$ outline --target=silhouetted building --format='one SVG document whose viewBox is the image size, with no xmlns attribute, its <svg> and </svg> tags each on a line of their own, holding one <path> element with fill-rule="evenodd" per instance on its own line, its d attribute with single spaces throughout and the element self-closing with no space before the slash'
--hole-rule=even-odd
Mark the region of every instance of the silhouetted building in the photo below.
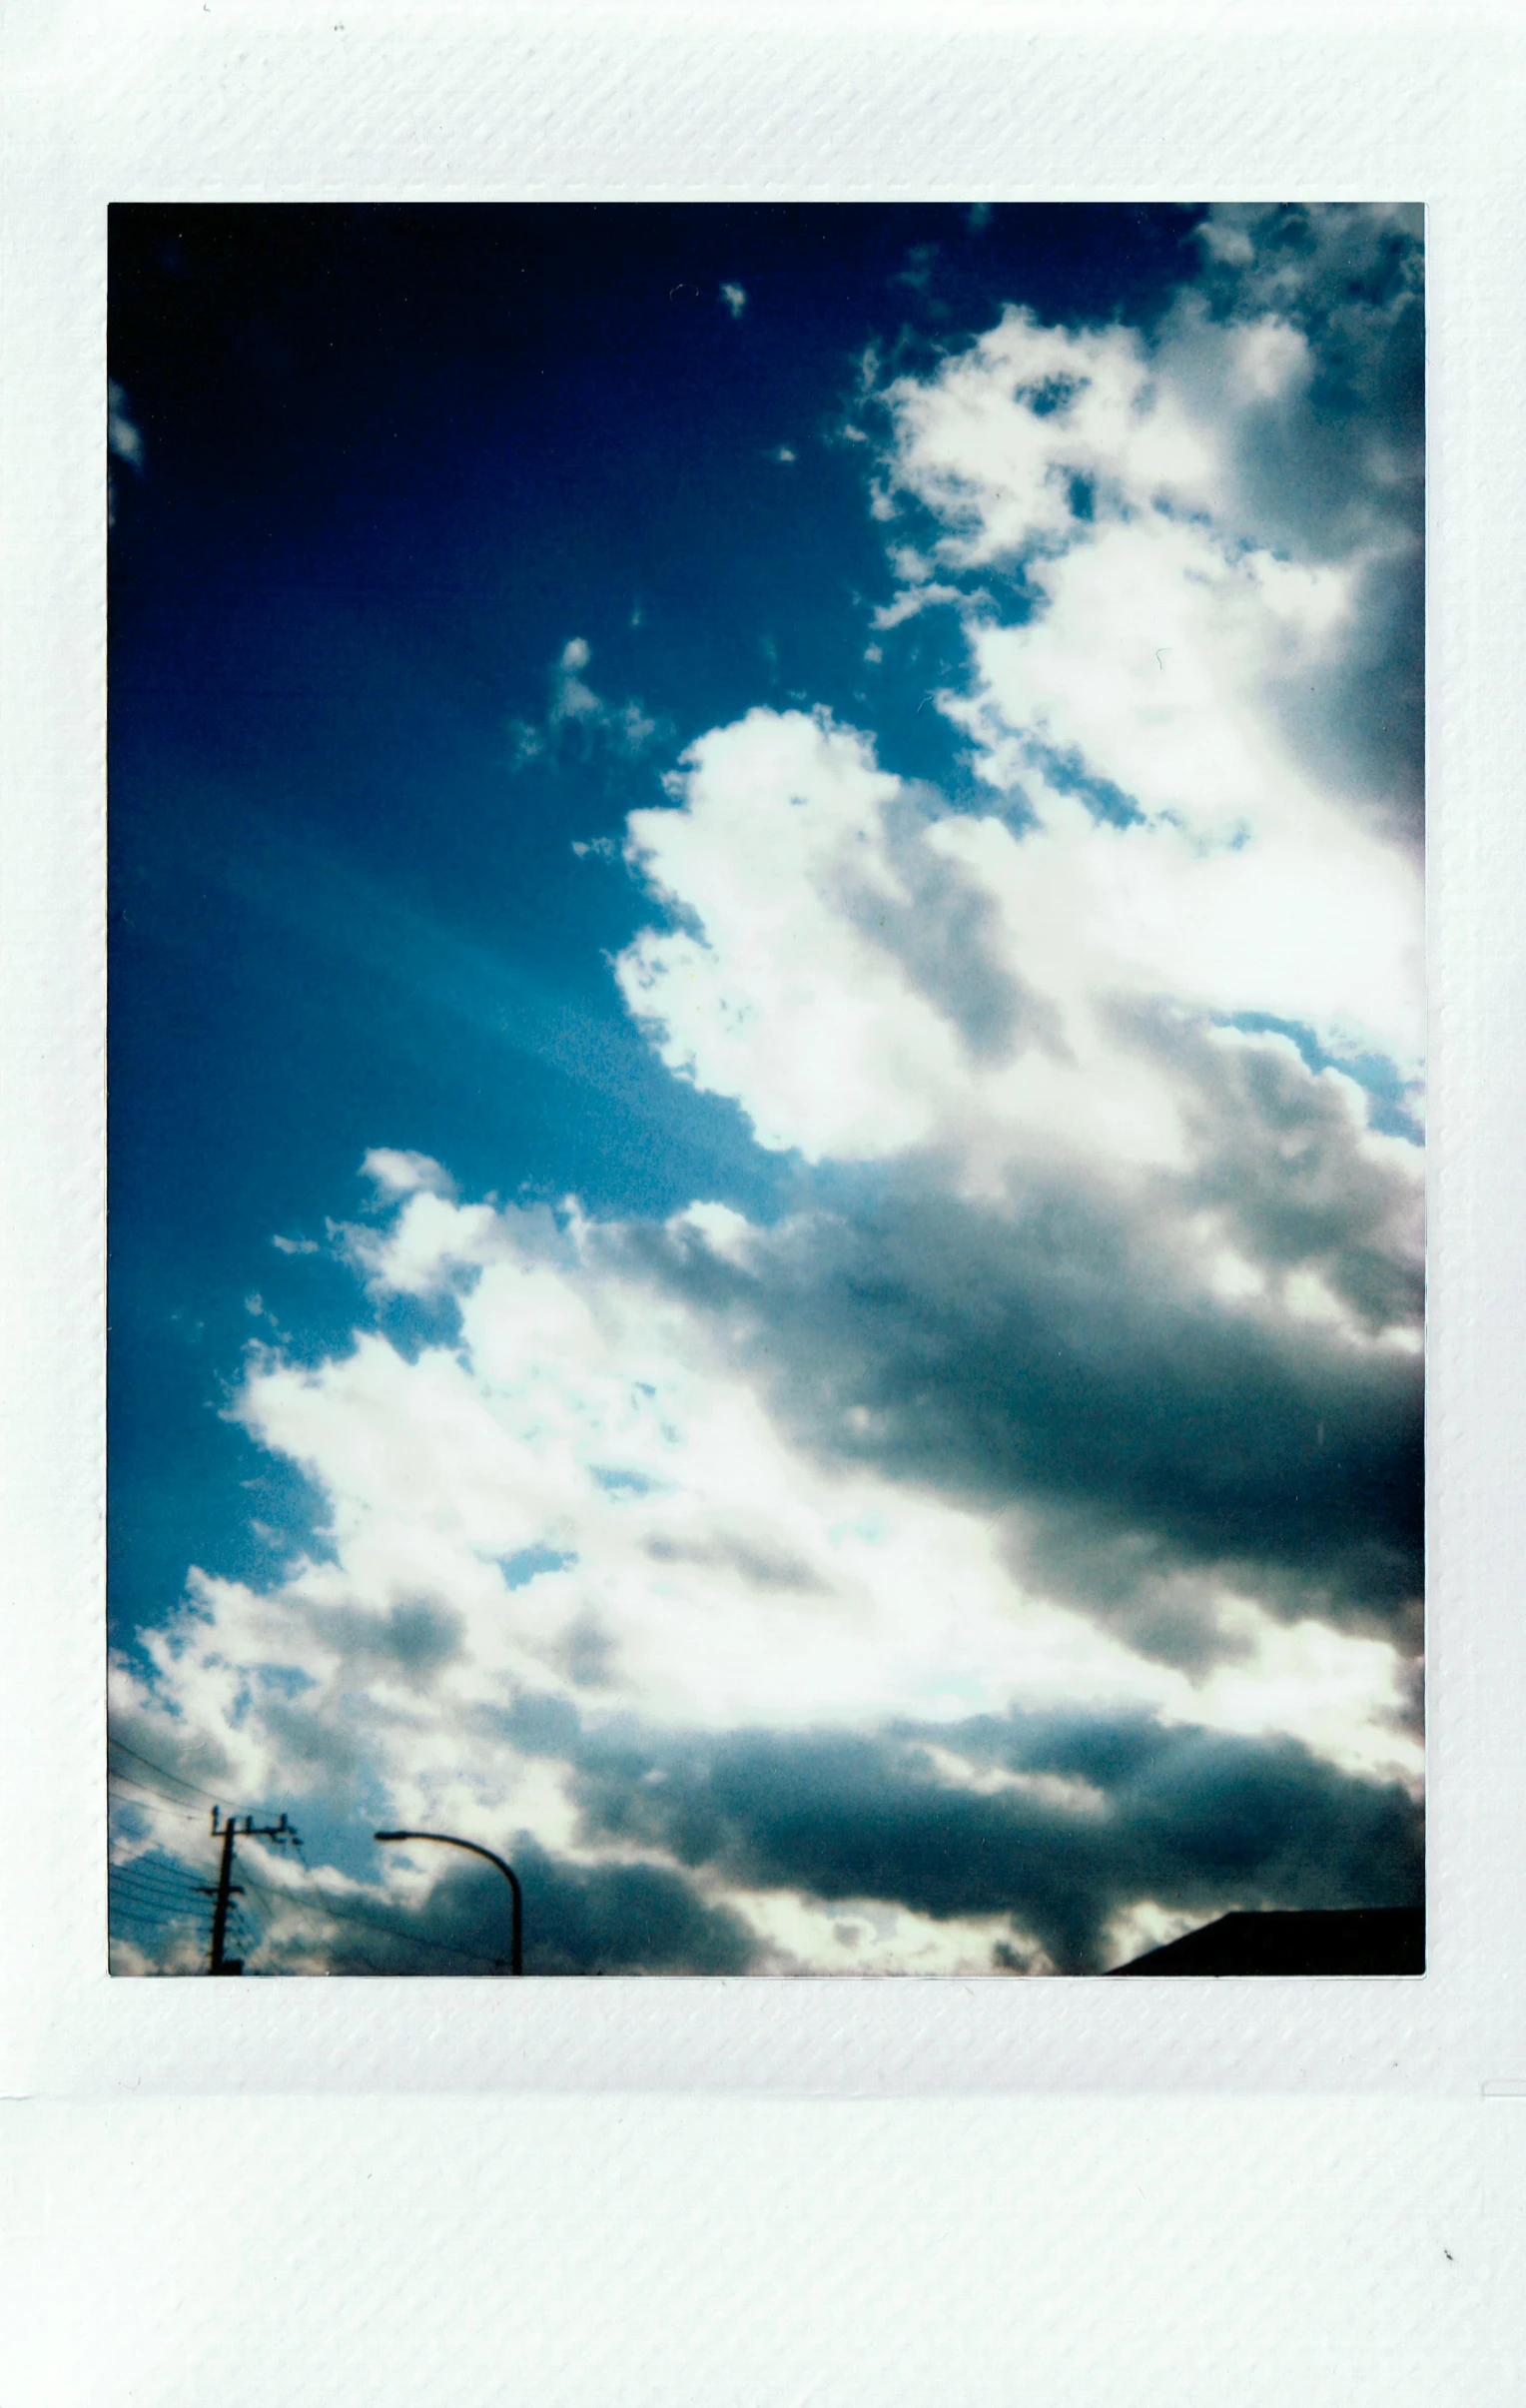
<svg viewBox="0 0 1526 2408">
<path fill-rule="evenodd" d="M 1235 1912 L 1113 1970 L 1115 1974 L 1133 1976 L 1422 1975 L 1425 1970 L 1424 1909 L 1361 1909 L 1342 1911 Z"/>
</svg>

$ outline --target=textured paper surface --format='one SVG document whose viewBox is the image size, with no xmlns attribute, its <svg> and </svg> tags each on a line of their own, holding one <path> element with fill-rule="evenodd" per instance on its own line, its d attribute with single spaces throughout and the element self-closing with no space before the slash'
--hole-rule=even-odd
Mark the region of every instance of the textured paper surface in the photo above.
<svg viewBox="0 0 1526 2408">
<path fill-rule="evenodd" d="M 5 2251 L 7 2400 L 204 2408 L 203 2404 L 478 2408 L 517 2398 L 575 2404 L 869 2408 L 1115 2407 L 1281 2408 L 1289 2401 L 1403 2408 L 1511 2400 L 1518 2391 L 1522 2186 L 1491 2160 L 1487 2105 L 1324 2101 L 941 2103 L 419 2101 L 162 2101 L 99 2108 L 33 2103 L 7 2116 L 6 2169 L 45 2205 Z"/>
<path fill-rule="evenodd" d="M 692 12 L 14 4 L 5 15 L 5 1562 L 8 1635 L 3 2032 L 16 2371 L 9 2402 L 504 2397 L 516 2364 L 542 2399 L 1424 2400 L 1505 2397 L 1521 2244 L 1520 2101 L 1482 2091 L 1526 2079 L 1517 1133 L 1526 1015 L 1521 1010 L 1519 841 L 1521 49 L 1504 18 L 1481 11 L 822 10 L 713 21 Z M 1436 1117 L 1431 1153 L 1430 1971 L 1422 1983 L 110 1983 L 105 1975 L 101 1664 L 104 213 L 111 200 L 658 197 L 1420 199 L 1429 204 L 1431 926 Z"/>
</svg>

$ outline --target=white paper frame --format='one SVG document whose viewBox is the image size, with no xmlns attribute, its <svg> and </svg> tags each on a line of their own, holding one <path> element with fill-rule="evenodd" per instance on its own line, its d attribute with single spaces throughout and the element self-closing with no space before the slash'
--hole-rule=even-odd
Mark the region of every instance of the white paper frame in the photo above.
<svg viewBox="0 0 1526 2408">
<path fill-rule="evenodd" d="M 1526 1083 L 1516 802 L 1522 613 L 1519 49 L 1485 14 L 1314 9 L 1056 7 L 772 10 L 718 22 L 695 11 L 274 5 L 34 5 L 8 11 L 8 147 L 4 158 L 5 843 L 5 1578 L 9 1616 L 0 2071 L 10 2092 L 756 2090 L 792 2094 L 1344 2091 L 1469 2092 L 1526 2082 L 1525 1677 L 1514 1584 L 1526 1556 L 1526 1490 L 1514 1427 L 1520 1351 L 1516 1114 Z M 112 1982 L 105 1973 L 102 1537 L 103 471 L 106 206 L 121 200 L 774 199 L 1410 199 L 1429 205 L 1431 514 L 1429 633 L 1433 1091 L 1430 1403 L 1429 1970 L 1422 1980 L 1196 1982 L 822 1980 Z"/>
</svg>

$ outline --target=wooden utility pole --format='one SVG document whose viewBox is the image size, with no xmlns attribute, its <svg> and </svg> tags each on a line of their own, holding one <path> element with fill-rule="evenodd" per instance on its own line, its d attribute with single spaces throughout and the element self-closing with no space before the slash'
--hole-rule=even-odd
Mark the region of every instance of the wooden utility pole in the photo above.
<svg viewBox="0 0 1526 2408">
<path fill-rule="evenodd" d="M 221 1825 L 221 1807 L 213 1806 L 211 1822 L 212 1836 L 223 1841 L 213 1920 L 209 1969 L 211 1975 L 242 1976 L 243 1960 L 225 1957 L 226 1932 L 231 1899 L 244 1893 L 232 1880 L 236 1838 L 241 1835 L 237 1814 Z M 273 1839 L 280 1844 L 302 1845 L 284 1812 L 277 1826 L 257 1827 L 251 1815 L 244 1818 L 242 1836 Z"/>
</svg>

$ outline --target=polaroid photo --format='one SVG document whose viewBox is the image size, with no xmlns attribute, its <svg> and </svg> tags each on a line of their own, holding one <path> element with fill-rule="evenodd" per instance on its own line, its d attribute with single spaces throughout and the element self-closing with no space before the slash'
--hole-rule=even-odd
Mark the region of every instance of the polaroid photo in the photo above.
<svg viewBox="0 0 1526 2408">
<path fill-rule="evenodd" d="M 507 116 L 448 168 L 419 125 L 371 139 L 376 98 L 417 57 L 379 40 L 357 82 L 341 27 L 272 49 L 200 34 L 140 66 L 137 113 L 104 103 L 96 152 L 32 163 L 33 203 L 56 202 L 33 391 L 36 540 L 62 538 L 36 632 L 52 646 L 18 749 L 43 762 L 33 866 L 54 913 L 38 1010 L 68 1039 L 32 1065 L 55 1202 L 25 1308 L 60 1320 L 66 1370 L 35 1443 L 73 1412 L 53 1487 L 35 1495 L 69 1894 L 39 1897 L 71 1972 L 20 2008 L 18 2058 L 48 2082 L 280 2085 L 299 2053 L 325 2086 L 949 2088 L 1446 2083 L 1506 2077 L 1503 1961 L 1464 1963 L 1487 1911 L 1485 1758 L 1442 1768 L 1455 1805 L 1426 1875 L 1426 294 L 1440 248 L 1449 346 L 1432 397 L 1452 445 L 1438 459 L 1455 510 L 1433 563 L 1448 749 L 1431 754 L 1445 886 L 1432 986 L 1453 1005 L 1444 1226 L 1454 1243 L 1487 1190 L 1459 1096 L 1472 1008 L 1458 931 L 1487 911 L 1465 699 L 1482 691 L 1451 618 L 1486 533 L 1455 357 L 1481 212 L 1450 139 L 1416 102 L 1409 147 L 1198 142 L 1145 172 L 1144 115 L 1107 175 L 1008 174 L 979 90 L 987 36 L 946 51 L 947 80 L 911 167 L 833 184 L 792 135 L 772 177 L 762 114 L 731 172 L 718 167 L 751 52 L 622 33 L 636 86 L 667 94 L 587 175 L 577 117 L 532 144 L 508 42 L 467 29 L 437 63 L 455 104 L 485 75 Z M 1433 1272 L 1431 1620 L 1459 1704 L 1481 1256 Z M 103 1486 L 98 906 L 110 931 Z M 242 58 L 255 107 L 199 116 L 213 77 Z M 314 107 L 289 132 L 280 96 L 318 74 Z M 1051 93 L 1080 91 L 1080 53 L 1053 51 Z M 681 177 L 674 111 L 704 95 Z"/>
<path fill-rule="evenodd" d="M 1519 148 L 1508 43 L 1479 19 L 1183 7 L 633 9 L 78 3 L 7 11 L 3 1008 L 6 1054 L 7 1939 L 0 2015 L 7 2408 L 482 2404 L 1106 2403 L 1398 2408 L 1510 2397 L 1509 2272 L 1525 2232 L 1519 1443 L 1520 742 Z"/>
<path fill-rule="evenodd" d="M 117 1977 L 843 1978 L 1422 1972 L 1424 220 L 1402 204 L 149 204 L 116 205 L 110 235 L 108 1612 L 111 1968 Z"/>
</svg>

